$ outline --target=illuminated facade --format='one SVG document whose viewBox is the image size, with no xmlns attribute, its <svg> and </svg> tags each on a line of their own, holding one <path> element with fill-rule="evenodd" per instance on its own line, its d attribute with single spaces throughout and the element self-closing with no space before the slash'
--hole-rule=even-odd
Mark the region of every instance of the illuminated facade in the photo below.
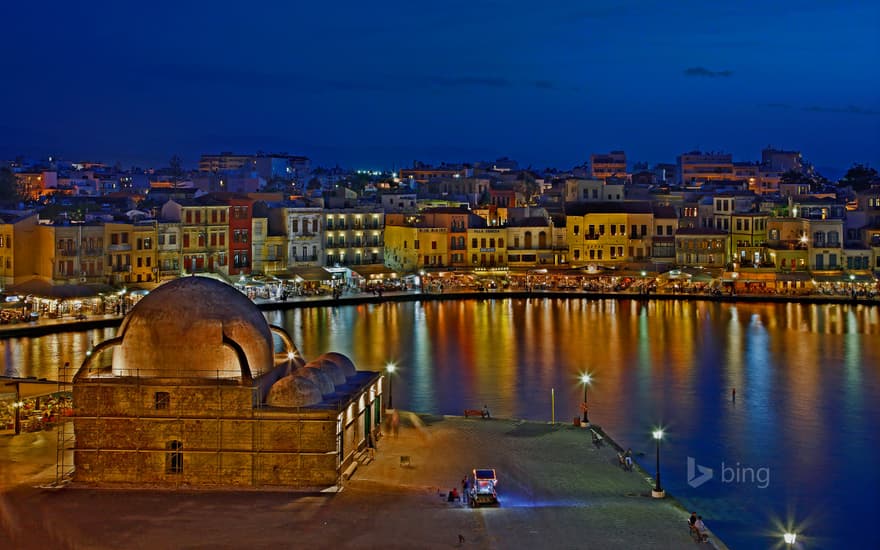
<svg viewBox="0 0 880 550">
<path fill-rule="evenodd" d="M 637 202 L 607 202 L 603 203 L 581 203 L 567 206 L 566 229 L 570 262 L 575 267 L 591 264 L 611 265 L 648 259 L 651 252 L 654 224 L 653 209 L 649 203 Z"/>
<path fill-rule="evenodd" d="M 381 209 L 365 208 L 344 208 L 340 209 L 323 209 L 324 231 L 324 266 L 339 266 L 374 264 L 382 264 L 384 249 L 384 216 Z"/>
<path fill-rule="evenodd" d="M 134 487 L 202 488 L 225 487 L 235 488 L 320 487 L 337 484 L 362 451 L 375 443 L 384 411 L 382 376 L 378 372 L 358 371 L 348 358 L 338 353 L 326 353 L 306 363 L 283 328 L 269 327 L 259 310 L 240 292 L 220 281 L 198 277 L 185 277 L 159 287 L 141 300 L 125 318 L 115 337 L 96 346 L 72 380 L 77 412 L 75 417 L 74 482 L 84 485 Z"/>
<path fill-rule="evenodd" d="M 626 179 L 628 176 L 627 170 L 626 155 L 624 151 L 613 151 L 608 154 L 592 154 L 590 158 L 591 176 L 593 179 L 602 180 L 609 178 L 615 178 Z"/>
</svg>

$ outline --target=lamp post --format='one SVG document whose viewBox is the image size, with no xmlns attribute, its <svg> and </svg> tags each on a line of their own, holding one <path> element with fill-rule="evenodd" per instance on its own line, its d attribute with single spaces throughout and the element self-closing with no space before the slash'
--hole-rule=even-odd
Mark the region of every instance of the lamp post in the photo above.
<svg viewBox="0 0 880 550">
<path fill-rule="evenodd" d="M 652 492 L 652 498 L 664 498 L 665 493 L 661 486 L 660 463 L 660 443 L 664 434 L 663 429 L 659 428 L 653 431 L 652 435 L 656 442 L 656 467 L 655 486 Z"/>
<path fill-rule="evenodd" d="M 856 278 L 854 274 L 850 274 L 849 277 L 850 283 L 851 295 L 852 299 L 856 299 L 855 283 L 854 285 L 855 278 Z"/>
<path fill-rule="evenodd" d="M 587 393 L 587 389 L 591 381 L 591 376 L 588 372 L 581 375 L 580 379 L 583 386 L 584 393 L 582 406 L 583 410 L 583 422 L 585 426 L 589 424 L 588 416 Z"/>
<path fill-rule="evenodd" d="M 793 532 L 787 532 L 783 534 L 783 539 L 788 548 L 792 548 L 796 541 L 797 535 Z"/>
<path fill-rule="evenodd" d="M 386 366 L 386 370 L 388 373 L 389 394 L 388 405 L 388 409 L 393 409 L 393 384 L 392 386 L 393 374 L 396 370 L 396 366 L 392 363 L 388 363 Z"/>
</svg>

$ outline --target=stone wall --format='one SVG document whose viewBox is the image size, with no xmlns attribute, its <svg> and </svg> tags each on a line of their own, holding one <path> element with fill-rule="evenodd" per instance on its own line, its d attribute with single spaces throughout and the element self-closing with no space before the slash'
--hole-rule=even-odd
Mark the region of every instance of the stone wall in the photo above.
<svg viewBox="0 0 880 550">
<path fill-rule="evenodd" d="M 74 479 L 78 482 L 183 487 L 221 487 L 319 486 L 335 484 L 338 475 L 336 449 L 337 410 L 315 409 L 253 409 L 252 388 L 235 385 L 212 385 L 131 384 L 129 380 L 92 380 L 78 382 L 74 388 L 76 450 Z M 168 393 L 168 408 L 156 408 L 156 392 Z M 181 445 L 175 458 L 174 445 Z M 352 459 L 349 455 L 342 466 Z"/>
</svg>

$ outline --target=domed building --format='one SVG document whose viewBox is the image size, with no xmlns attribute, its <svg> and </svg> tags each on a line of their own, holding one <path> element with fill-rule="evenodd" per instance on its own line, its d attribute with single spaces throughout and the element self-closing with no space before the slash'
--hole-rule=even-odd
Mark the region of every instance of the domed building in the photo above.
<svg viewBox="0 0 880 550">
<path fill-rule="evenodd" d="M 188 276 L 164 284 L 142 299 L 124 319 L 115 337 L 93 348 L 74 378 L 75 429 L 74 480 L 79 483 L 185 487 L 315 487 L 335 484 L 354 461 L 357 454 L 374 441 L 384 409 L 382 374 L 357 370 L 349 358 L 339 353 L 326 353 L 310 362 L 303 358 L 284 329 L 269 325 L 258 308 L 238 290 L 216 279 Z"/>
</svg>

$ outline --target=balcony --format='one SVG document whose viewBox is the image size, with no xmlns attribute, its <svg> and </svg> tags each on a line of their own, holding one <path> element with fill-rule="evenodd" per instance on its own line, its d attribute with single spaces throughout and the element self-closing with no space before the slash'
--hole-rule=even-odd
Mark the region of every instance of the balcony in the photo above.
<svg viewBox="0 0 880 550">
<path fill-rule="evenodd" d="M 115 273 L 120 273 L 129 272 L 132 270 L 132 266 L 130 264 L 127 264 L 123 265 L 116 265 L 112 266 L 112 272 Z"/>
<path fill-rule="evenodd" d="M 318 255 L 294 255 L 289 259 L 293 262 L 314 262 L 318 260 Z M 266 260 L 269 261 L 274 261 L 272 260 Z"/>
<path fill-rule="evenodd" d="M 85 248 L 87 249 L 83 249 L 83 256 L 102 256 L 104 252 L 103 248 Z"/>
<path fill-rule="evenodd" d="M 131 251 L 132 247 L 130 243 L 126 243 L 124 244 L 112 244 L 107 247 L 107 251 L 111 253 L 118 252 Z"/>
<path fill-rule="evenodd" d="M 77 248 L 73 248 L 71 249 L 60 249 L 59 251 L 59 255 L 63 257 L 74 257 L 78 256 L 78 250 Z"/>
</svg>

